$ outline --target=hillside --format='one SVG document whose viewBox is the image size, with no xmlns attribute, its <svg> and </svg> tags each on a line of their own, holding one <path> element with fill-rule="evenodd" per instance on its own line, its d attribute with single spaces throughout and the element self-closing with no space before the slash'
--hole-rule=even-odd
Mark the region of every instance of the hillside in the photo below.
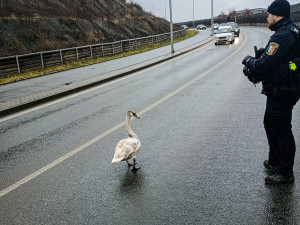
<svg viewBox="0 0 300 225">
<path fill-rule="evenodd" d="M 161 18 L 156 17 L 145 11 L 138 4 L 124 0 L 78 0 L 74 1 L 68 0 L 11 0 L 7 1 L 0 1 L 0 57 L 43 51 L 95 44 L 152 35 L 169 32 L 169 22 Z M 180 27 L 174 27 L 177 31 Z"/>
</svg>

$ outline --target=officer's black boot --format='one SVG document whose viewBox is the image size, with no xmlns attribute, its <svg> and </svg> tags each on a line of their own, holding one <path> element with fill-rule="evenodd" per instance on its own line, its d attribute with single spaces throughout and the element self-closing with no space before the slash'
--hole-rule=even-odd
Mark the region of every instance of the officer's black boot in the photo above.
<svg viewBox="0 0 300 225">
<path fill-rule="evenodd" d="M 288 176 L 286 176 L 276 173 L 275 174 L 267 176 L 265 179 L 266 184 L 278 184 L 289 183 L 293 183 L 294 181 L 294 175 Z"/>
<path fill-rule="evenodd" d="M 278 170 L 278 168 L 274 166 L 270 165 L 268 160 L 265 160 L 264 162 L 264 166 L 268 175 L 272 175 L 276 174 L 276 173 Z"/>
</svg>

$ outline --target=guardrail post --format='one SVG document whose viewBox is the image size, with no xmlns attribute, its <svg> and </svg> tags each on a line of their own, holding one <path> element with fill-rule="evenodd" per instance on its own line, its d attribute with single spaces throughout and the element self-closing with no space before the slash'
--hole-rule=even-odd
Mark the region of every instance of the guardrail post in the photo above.
<svg viewBox="0 0 300 225">
<path fill-rule="evenodd" d="M 43 70 L 44 68 L 44 64 L 43 59 L 42 52 L 40 52 L 41 63 Z"/>
<path fill-rule="evenodd" d="M 104 48 L 102 43 L 102 56 L 104 56 Z"/>
<path fill-rule="evenodd" d="M 90 49 L 91 57 L 93 57 L 92 45 L 91 47 L 90 45 Z"/>
<path fill-rule="evenodd" d="M 115 51 L 114 50 L 114 41 L 112 44 L 113 55 Z"/>
<path fill-rule="evenodd" d="M 16 61 L 17 65 L 18 73 L 20 73 L 20 68 L 18 56 L 16 56 Z"/>
<path fill-rule="evenodd" d="M 60 59 L 62 65 L 63 63 L 63 61 L 62 50 L 60 50 Z"/>
<path fill-rule="evenodd" d="M 78 50 L 77 46 L 76 48 L 76 55 L 77 61 L 79 59 Z"/>
</svg>

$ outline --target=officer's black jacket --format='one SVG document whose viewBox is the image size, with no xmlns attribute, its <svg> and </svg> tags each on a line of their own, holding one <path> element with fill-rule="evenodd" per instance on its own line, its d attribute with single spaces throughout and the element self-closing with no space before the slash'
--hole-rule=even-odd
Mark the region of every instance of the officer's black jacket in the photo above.
<svg viewBox="0 0 300 225">
<path fill-rule="evenodd" d="M 266 48 L 266 50 L 260 59 L 254 59 L 254 58 L 249 61 L 249 67 L 250 71 L 254 72 L 259 77 L 261 81 L 269 80 L 272 78 L 269 76 L 274 76 L 274 71 L 278 68 L 280 64 L 287 64 L 293 59 L 297 57 L 297 40 L 296 36 L 292 33 L 291 28 L 294 27 L 298 29 L 297 25 L 293 22 L 291 18 L 284 18 L 274 24 L 271 30 L 276 32 L 271 36 Z"/>
</svg>

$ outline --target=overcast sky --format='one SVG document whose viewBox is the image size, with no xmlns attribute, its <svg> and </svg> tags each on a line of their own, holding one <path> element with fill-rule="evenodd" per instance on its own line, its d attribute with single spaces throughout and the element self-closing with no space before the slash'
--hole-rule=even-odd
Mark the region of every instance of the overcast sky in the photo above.
<svg viewBox="0 0 300 225">
<path fill-rule="evenodd" d="M 207 19 L 211 17 L 211 0 L 176 0 L 171 0 L 172 6 L 173 22 L 178 22 L 193 21 L 193 1 L 194 1 L 194 16 L 195 20 L 200 19 Z M 238 11 L 247 8 L 251 9 L 256 8 L 266 8 L 270 5 L 273 0 L 213 0 L 214 4 L 214 16 L 219 15 L 222 11 L 228 15 L 229 9 L 234 9 Z M 164 18 L 166 14 L 168 21 L 169 19 L 169 0 L 130 0 L 133 2 L 137 2 L 142 6 L 145 11 L 150 12 L 155 15 Z M 289 0 L 291 5 L 299 3 L 299 0 Z"/>
</svg>

